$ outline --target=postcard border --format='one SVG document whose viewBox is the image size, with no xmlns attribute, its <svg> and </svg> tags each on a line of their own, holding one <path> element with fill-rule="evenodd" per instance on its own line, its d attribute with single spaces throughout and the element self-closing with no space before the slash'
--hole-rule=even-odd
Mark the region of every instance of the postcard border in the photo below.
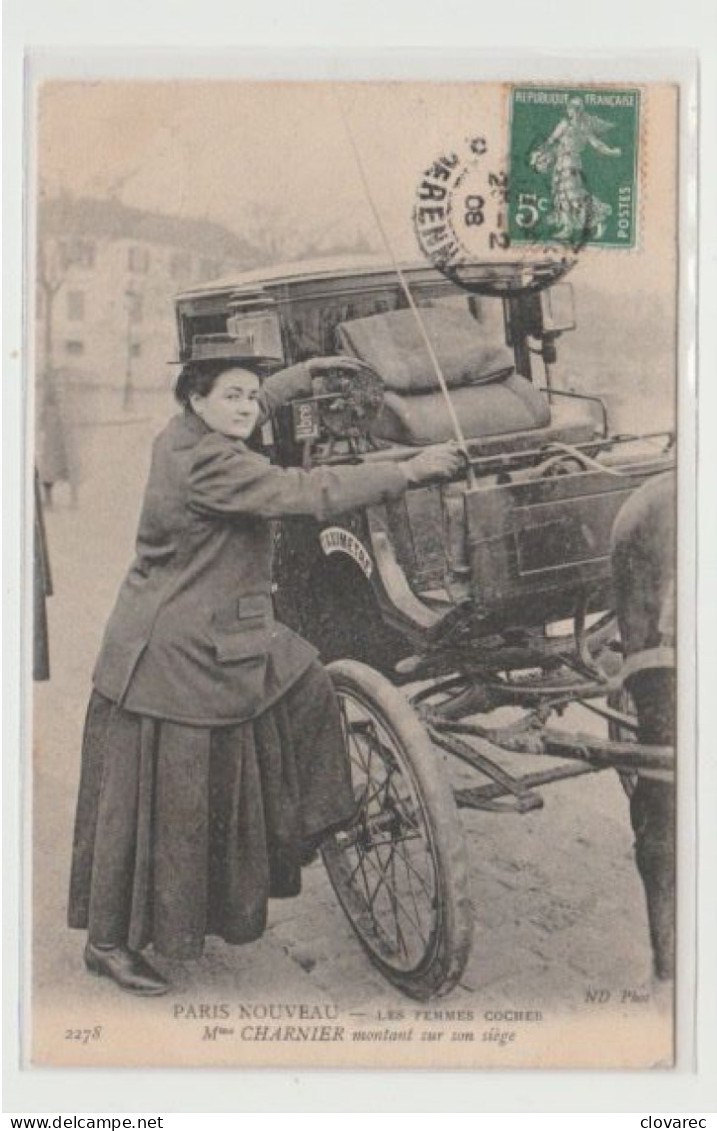
<svg viewBox="0 0 717 1131">
<path fill-rule="evenodd" d="M 683 449 L 679 491 L 682 558 L 689 562 L 693 560 L 697 506 L 694 489 L 696 454 L 696 416 L 698 404 L 703 411 L 709 406 L 704 389 L 697 398 L 694 311 L 697 275 L 696 187 L 696 76 L 694 62 L 683 57 L 666 63 L 654 58 L 620 56 L 619 62 L 595 58 L 591 77 L 611 78 L 616 72 L 631 78 L 676 78 L 683 93 L 681 110 L 682 166 L 680 177 L 680 205 L 682 241 L 680 256 L 680 360 L 685 375 L 679 390 L 680 411 Z M 437 68 L 435 55 L 427 57 L 418 51 L 397 54 L 373 52 L 367 57 L 349 53 L 340 57 L 304 53 L 287 55 L 282 47 L 278 51 L 241 57 L 224 53 L 212 57 L 192 55 L 192 68 L 202 59 L 231 70 L 232 77 L 278 77 L 277 71 L 317 74 L 325 78 L 354 77 L 419 77 L 420 68 L 430 63 L 435 77 L 453 67 L 453 78 L 465 78 L 472 68 L 475 80 L 499 78 L 520 80 L 520 70 L 530 64 L 525 57 L 490 58 L 468 53 L 443 54 Z M 387 1073 L 344 1073 L 332 1069 L 330 1087 L 324 1075 L 320 1085 L 328 1103 L 330 1093 L 343 1096 L 342 1103 L 352 1102 L 351 1110 L 396 1110 L 395 1104 L 411 1104 L 409 1109 L 448 1110 L 446 1102 L 457 1102 L 456 1091 L 448 1095 L 449 1087 L 461 1092 L 462 1105 L 474 1095 L 475 1084 L 465 1078 L 457 1088 L 456 1073 L 444 1072 L 438 1077 L 408 1070 L 399 1074 L 407 1083 L 399 1092 Z M 90 1082 L 84 1073 L 82 1087 L 88 1101 L 92 1092 L 96 1110 L 123 1110 L 114 1099 L 108 1104 L 108 1090 L 125 1091 L 132 1076 L 136 1106 L 166 1110 L 168 1081 L 178 1099 L 177 1110 L 235 1110 L 231 1107 L 215 1107 L 218 1073 L 213 1070 L 202 1070 L 202 1082 L 193 1070 L 185 1088 L 180 1086 L 179 1069 L 169 1072 L 153 1070 L 148 1081 L 146 1072 L 133 1073 L 117 1070 L 95 1071 Z M 695 1032 L 695 1042 L 685 1059 L 681 1053 L 675 1074 L 630 1074 L 649 1078 L 653 1104 L 687 1109 L 686 1092 L 697 1093 L 696 1082 L 715 1043 L 714 1020 L 693 1010 L 695 994 L 679 991 L 678 1022 L 679 1042 L 689 1041 L 689 1032 Z M 11 487 L 23 463 L 21 432 L 12 426 L 27 413 L 27 401 L 23 402 L 20 359 L 11 356 L 4 383 L 4 421 L 5 519 L 16 532 L 15 541 L 21 544 L 18 492 Z M 253 1103 L 266 1110 L 297 1110 L 297 1104 L 305 1104 L 317 1081 L 316 1074 L 272 1071 L 269 1077 L 266 1072 L 242 1073 L 242 1091 L 250 1105 L 243 1110 L 257 1110 Z M 73 1110 L 76 1106 L 77 1071 L 69 1070 L 17 1070 L 17 1062 L 5 1065 L 13 1079 L 12 1102 L 17 1103 L 36 1091 L 26 1110 L 38 1110 L 36 1072 L 42 1071 L 45 1110 Z M 683 591 L 680 607 L 682 625 L 680 671 L 681 735 L 688 740 L 693 731 L 696 665 L 692 643 L 696 621 L 696 579 L 688 592 Z M 13 681 L 9 698 L 6 690 L 6 710 L 3 727 L 6 756 L 4 763 L 6 793 L 4 805 L 6 846 L 10 846 L 9 860 L 19 835 L 16 802 L 19 784 L 7 751 L 16 750 L 22 700 Z M 534 1107 L 541 1093 L 556 1092 L 558 1085 L 570 1103 L 569 1088 L 574 1088 L 572 1103 L 579 1094 L 582 1104 L 593 1073 L 548 1071 L 532 1072 L 521 1070 L 521 1079 L 531 1095 L 525 1106 Z M 73 64 L 69 54 L 44 51 L 33 54 L 31 72 L 39 63 L 41 69 L 57 64 L 62 74 L 75 73 L 86 77 L 123 70 L 121 57 L 112 52 L 89 53 L 78 65 L 76 53 Z M 480 1072 L 480 1102 L 482 1110 L 520 1110 L 520 1097 L 510 1088 L 511 1095 L 505 1095 L 505 1073 Z M 695 867 L 696 883 L 702 883 L 700 917 L 706 901 L 706 857 L 710 832 L 706 820 L 714 779 L 714 768 L 710 785 L 709 767 L 700 766 L 699 781 L 707 787 L 699 821 L 701 869 Z M 142 54 L 142 70 L 153 66 L 167 76 L 172 67 L 187 75 L 187 58 L 164 51 L 158 55 Z M 624 1073 L 608 1074 L 613 1101 L 626 1104 L 640 1096 L 640 1083 L 626 1080 Z M 5 663 L 10 662 L 10 670 L 15 667 L 20 635 L 19 617 L 11 612 L 9 629 L 4 638 Z M 545 56 L 541 58 L 553 81 L 569 80 L 571 57 Z M 10 546 L 10 592 L 18 594 L 21 556 L 20 545 Z M 691 970 L 695 961 L 694 944 L 679 956 L 680 983 L 691 981 Z M 4 269 L 6 277 L 22 263 L 17 239 L 10 239 Z M 695 893 L 680 895 L 678 912 L 683 934 L 694 905 Z M 5 1047 L 17 1056 L 17 1043 L 14 1037 L 14 1010 L 6 1008 L 3 1015 L 8 1040 Z M 18 111 L 18 92 L 14 85 L 11 127 L 13 149 L 22 133 Z M 18 295 L 11 296 L 6 324 L 16 329 L 21 323 L 21 306 Z M 696 864 L 696 845 L 687 846 L 683 836 L 680 849 L 682 871 Z M 15 177 L 11 182 L 10 218 L 17 216 L 24 202 Z M 366 1076 L 375 1077 L 374 1104 L 384 1103 L 386 1107 L 361 1107 L 366 1101 Z M 687 789 L 694 785 L 682 770 L 680 813 L 683 821 L 693 815 L 683 807 Z M 22 941 L 18 935 L 15 951 L 5 955 L 6 975 L 16 973 L 17 953 Z M 602 1074 L 594 1091 L 605 1092 L 606 1074 Z M 291 1082 L 301 1077 L 310 1085 L 302 1091 Z M 9 892 L 10 907 L 17 909 L 17 892 Z M 714 979 L 714 969 L 703 969 L 700 976 Z M 206 1097 L 200 1101 L 207 1106 L 197 1107 L 198 1094 L 206 1090 Z M 707 934 L 703 943 L 703 961 L 710 938 Z M 714 922 L 706 924 L 714 942 Z M 638 1108 L 645 1107 L 644 1090 Z M 639 75 L 629 68 L 637 62 Z M 684 562 L 683 577 L 688 577 L 688 567 Z M 348 1110 L 334 1105 L 325 1110 Z M 703 199 L 708 196 L 706 185 L 702 187 Z M 703 486 L 707 472 L 701 471 Z M 16 41 L 15 50 L 25 47 Z M 130 60 L 130 72 L 137 59 Z M 690 459 L 690 443 L 695 451 Z M 27 676 L 27 656 L 23 666 Z M 691 700 L 685 707 L 685 695 Z M 265 1108 L 267 1101 L 275 1106 Z M 573 1106 L 566 1110 L 581 1110 Z"/>
</svg>

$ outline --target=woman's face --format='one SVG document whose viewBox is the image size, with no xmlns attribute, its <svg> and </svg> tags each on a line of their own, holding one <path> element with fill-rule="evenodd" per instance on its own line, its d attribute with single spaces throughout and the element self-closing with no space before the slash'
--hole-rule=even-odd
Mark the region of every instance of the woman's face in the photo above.
<svg viewBox="0 0 717 1131">
<path fill-rule="evenodd" d="M 205 396 L 195 393 L 190 396 L 190 402 L 193 410 L 209 428 L 230 437 L 244 440 L 249 438 L 256 426 L 259 414 L 259 405 L 257 399 L 260 387 L 259 378 L 253 373 L 238 366 L 226 370 L 218 376 L 210 392 Z"/>
</svg>

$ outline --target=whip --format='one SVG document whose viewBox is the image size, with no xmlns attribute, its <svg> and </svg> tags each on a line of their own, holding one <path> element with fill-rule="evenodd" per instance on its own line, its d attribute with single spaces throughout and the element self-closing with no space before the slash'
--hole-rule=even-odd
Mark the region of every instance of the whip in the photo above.
<svg viewBox="0 0 717 1131">
<path fill-rule="evenodd" d="M 474 475 L 466 442 L 446 380 L 417 305 L 414 300 L 404 273 L 400 266 L 372 194 L 351 126 L 338 93 L 334 91 L 343 123 L 355 160 L 368 202 L 386 250 L 410 308 L 415 318 L 448 410 L 449 417 L 456 440 L 466 460 L 469 484 L 474 485 Z"/>
</svg>

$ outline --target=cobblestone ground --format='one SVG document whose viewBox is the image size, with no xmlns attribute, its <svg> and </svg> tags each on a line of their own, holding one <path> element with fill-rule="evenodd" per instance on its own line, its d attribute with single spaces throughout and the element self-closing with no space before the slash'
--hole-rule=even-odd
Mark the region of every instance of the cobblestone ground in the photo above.
<svg viewBox="0 0 717 1131">
<path fill-rule="evenodd" d="M 452 1009 L 545 1009 L 555 1014 L 582 1010 L 588 990 L 608 990 L 614 1002 L 625 989 L 648 988 L 650 961 L 643 898 L 634 866 L 626 800 L 616 776 L 608 772 L 558 784 L 546 791 L 545 809 L 524 816 L 483 813 L 464 814 L 475 914 L 474 948 L 462 982 L 448 1000 Z M 138 1003 L 84 973 L 81 960 L 82 936 L 65 927 L 65 904 L 82 724 L 91 671 L 103 625 L 130 557 L 150 439 L 158 427 L 157 419 L 124 423 L 117 412 L 117 422 L 81 429 L 84 473 L 77 508 L 70 509 L 61 489 L 46 519 L 55 591 L 50 603 L 52 680 L 35 688 L 34 782 L 34 990 L 38 1011 L 50 1013 L 89 1021 L 106 1010 L 136 1010 Z M 172 1001 L 213 1001 L 226 999 L 339 1001 L 368 1014 L 403 1001 L 366 960 L 333 895 L 321 863 L 309 867 L 300 899 L 272 903 L 269 929 L 259 942 L 237 950 L 211 939 L 203 961 L 171 968 L 177 989 Z M 142 1010 L 166 1010 L 168 1005 L 143 1001 Z"/>
</svg>

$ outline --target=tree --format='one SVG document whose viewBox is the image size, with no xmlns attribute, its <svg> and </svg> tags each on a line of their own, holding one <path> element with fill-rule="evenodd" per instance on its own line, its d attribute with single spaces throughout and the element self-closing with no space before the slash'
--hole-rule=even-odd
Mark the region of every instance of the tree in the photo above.
<svg viewBox="0 0 717 1131">
<path fill-rule="evenodd" d="M 44 369 L 49 375 L 53 368 L 53 317 L 56 298 L 72 269 L 73 261 L 68 249 L 52 232 L 48 214 L 50 202 L 45 189 L 41 186 L 37 217 L 37 284 L 42 296 Z"/>
<path fill-rule="evenodd" d="M 292 258 L 292 249 L 295 244 L 296 234 L 295 226 L 285 210 L 265 202 L 257 202 L 249 203 L 245 210 L 246 226 L 245 237 L 254 249 L 257 262 L 263 265 L 282 262 Z"/>
<path fill-rule="evenodd" d="M 48 374 L 53 370 L 53 319 L 55 299 L 67 276 L 70 266 L 64 261 L 61 248 L 56 241 L 51 240 L 47 235 L 40 232 L 38 236 L 37 261 L 37 283 L 42 295 L 44 368 Z"/>
<path fill-rule="evenodd" d="M 342 238 L 342 234 L 349 226 L 340 218 L 309 225 L 304 218 L 293 215 L 284 207 L 271 204 L 265 201 L 256 201 L 248 204 L 244 212 L 245 227 L 242 234 L 252 246 L 257 264 L 262 266 L 304 259 L 318 258 L 341 254 L 364 253 L 372 250 L 364 232 L 359 229 L 352 238 Z"/>
<path fill-rule="evenodd" d="M 42 478 L 46 505 L 51 505 L 53 484 L 60 479 L 69 482 L 72 505 L 77 501 L 77 467 L 76 454 L 67 415 L 67 408 L 60 382 L 60 371 L 54 368 L 54 317 L 56 297 L 72 271 L 73 260 L 70 248 L 53 236 L 42 198 L 38 210 L 38 225 L 36 257 L 37 271 L 37 287 L 42 297 L 44 363 L 36 374 L 38 414 L 35 459 Z"/>
</svg>

